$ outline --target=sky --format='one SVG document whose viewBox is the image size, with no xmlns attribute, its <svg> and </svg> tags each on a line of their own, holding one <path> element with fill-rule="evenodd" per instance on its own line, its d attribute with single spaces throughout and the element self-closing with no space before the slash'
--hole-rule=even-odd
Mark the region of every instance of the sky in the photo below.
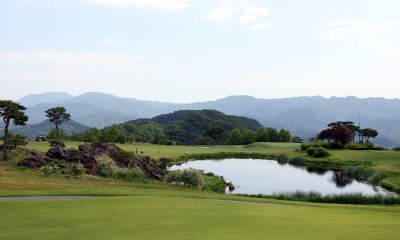
<svg viewBox="0 0 400 240">
<path fill-rule="evenodd" d="M 233 95 L 247 95 L 263 99 L 305 96 L 341 97 L 354 96 L 361 98 L 374 97 L 399 98 L 400 83 L 400 0 L 337 0 L 333 1 L 309 0 L 262 0 L 234 1 L 200 0 L 0 0 L 0 99 L 17 100 L 27 95 L 48 92 L 66 92 L 75 96 L 88 92 L 102 92 L 122 97 L 178 103 L 210 101 Z"/>
</svg>

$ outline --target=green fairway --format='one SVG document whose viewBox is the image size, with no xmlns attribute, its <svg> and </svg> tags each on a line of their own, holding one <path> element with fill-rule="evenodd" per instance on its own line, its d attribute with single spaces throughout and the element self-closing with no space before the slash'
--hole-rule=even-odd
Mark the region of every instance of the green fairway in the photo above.
<svg viewBox="0 0 400 240">
<path fill-rule="evenodd" d="M 156 196 L 143 195 L 126 197 L 103 197 L 92 199 L 49 200 L 35 201 L 0 201 L 0 223 L 2 227 L 0 234 L 0 239 L 383 239 L 398 239 L 400 232 L 398 226 L 400 222 L 400 207 L 368 207 L 313 204 L 291 205 L 248 203 L 194 198 L 184 196 L 170 196 L 164 193 Z"/>
</svg>

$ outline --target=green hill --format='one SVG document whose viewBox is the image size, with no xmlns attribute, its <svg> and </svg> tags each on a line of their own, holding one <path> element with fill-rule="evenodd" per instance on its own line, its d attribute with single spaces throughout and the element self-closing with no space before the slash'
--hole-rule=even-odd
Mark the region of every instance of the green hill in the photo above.
<svg viewBox="0 0 400 240">
<path fill-rule="evenodd" d="M 212 127 L 221 127 L 225 129 L 225 131 L 229 131 L 235 128 L 256 130 L 262 126 L 258 121 L 249 118 L 226 115 L 215 110 L 181 110 L 169 114 L 165 114 L 149 119 L 139 119 L 127 122 L 123 124 L 115 125 L 113 126 L 126 136 L 134 135 L 138 139 L 145 139 L 147 142 L 160 137 L 171 137 L 180 141 L 185 144 L 192 145 L 197 144 L 198 139 L 203 137 L 203 134 Z"/>
</svg>

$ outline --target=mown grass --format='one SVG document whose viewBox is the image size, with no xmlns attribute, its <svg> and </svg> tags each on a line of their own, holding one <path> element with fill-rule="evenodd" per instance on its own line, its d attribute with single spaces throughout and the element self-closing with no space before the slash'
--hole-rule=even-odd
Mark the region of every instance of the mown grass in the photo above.
<svg viewBox="0 0 400 240">
<path fill-rule="evenodd" d="M 0 239 L 176 239 L 318 239 L 367 239 L 374 238 L 397 239 L 400 233 L 399 224 L 400 206 L 367 206 L 322 204 L 236 196 L 203 191 L 196 189 L 160 183 L 139 183 L 122 181 L 85 175 L 74 178 L 66 178 L 62 176 L 53 176 L 45 177 L 36 171 L 14 171 L 9 162 L 0 162 L 0 196 L 107 196 L 98 198 L 80 199 L 22 201 L 0 201 L 0 227 Z"/>
</svg>

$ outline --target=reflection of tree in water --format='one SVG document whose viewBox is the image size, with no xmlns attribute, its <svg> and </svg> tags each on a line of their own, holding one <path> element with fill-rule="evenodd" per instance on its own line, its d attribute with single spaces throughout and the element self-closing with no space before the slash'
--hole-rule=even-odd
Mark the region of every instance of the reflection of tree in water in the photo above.
<svg viewBox="0 0 400 240">
<path fill-rule="evenodd" d="M 307 166 L 306 170 L 308 171 L 306 172 L 312 173 L 316 173 L 318 175 L 324 175 L 328 170 L 322 167 L 314 166 Z"/>
<path fill-rule="evenodd" d="M 341 171 L 334 170 L 332 176 L 332 181 L 335 182 L 336 186 L 339 188 L 343 188 L 347 185 L 352 183 L 352 179 L 350 179 L 344 175 Z"/>
</svg>

